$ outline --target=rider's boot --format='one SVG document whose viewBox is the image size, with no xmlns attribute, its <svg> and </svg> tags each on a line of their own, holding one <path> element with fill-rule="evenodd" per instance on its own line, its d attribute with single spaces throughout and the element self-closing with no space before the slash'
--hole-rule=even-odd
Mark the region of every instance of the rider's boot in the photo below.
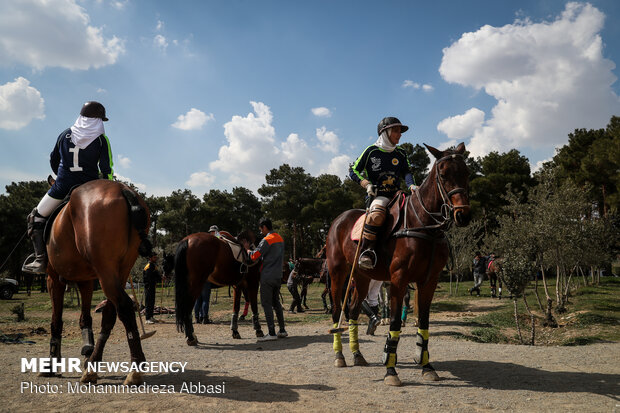
<svg viewBox="0 0 620 413">
<path fill-rule="evenodd" d="M 361 304 L 361 308 L 364 314 L 368 316 L 369 320 L 368 323 L 368 327 L 366 333 L 368 335 L 373 335 L 376 330 L 377 326 L 382 322 L 365 299 Z"/>
<path fill-rule="evenodd" d="M 374 268 L 377 262 L 377 256 L 374 250 L 378 234 L 385 220 L 386 214 L 386 207 L 380 204 L 373 204 L 370 208 L 369 215 L 363 229 L 363 234 L 360 247 L 360 251 L 362 251 L 358 260 L 358 264 L 361 269 L 370 270 Z"/>
<path fill-rule="evenodd" d="M 46 274 L 47 262 L 47 256 L 46 247 L 43 234 L 46 220 L 46 218 L 41 216 L 35 208 L 28 217 L 28 234 L 32 241 L 35 253 L 35 259 L 34 261 L 23 266 L 22 271 L 33 274 Z"/>
</svg>

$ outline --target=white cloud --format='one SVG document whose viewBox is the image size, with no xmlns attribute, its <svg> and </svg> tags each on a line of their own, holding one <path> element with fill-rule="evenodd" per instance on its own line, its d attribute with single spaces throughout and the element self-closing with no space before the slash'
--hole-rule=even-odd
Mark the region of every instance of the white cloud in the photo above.
<svg viewBox="0 0 620 413">
<path fill-rule="evenodd" d="M 566 142 L 568 133 L 577 128 L 600 128 L 606 125 L 612 115 L 620 112 L 620 100 L 611 87 L 616 80 L 613 62 L 603 57 L 603 42 L 599 33 L 603 29 L 604 14 L 590 4 L 570 2 L 554 21 L 535 23 L 525 18 L 503 27 L 482 26 L 477 32 L 464 33 L 459 40 L 443 50 L 444 56 L 439 70 L 445 81 L 483 90 L 498 101 L 490 116 L 475 132 L 467 148 L 475 155 L 483 155 L 492 150 L 506 150 L 514 147 L 549 148 Z"/>
<path fill-rule="evenodd" d="M 349 165 L 353 160 L 347 155 L 340 155 L 331 159 L 327 167 L 321 169 L 320 174 L 332 174 L 337 176 L 343 179 L 348 175 Z"/>
<path fill-rule="evenodd" d="M 156 25 L 156 29 L 157 31 L 161 31 L 162 30 L 164 26 L 164 22 L 160 20 L 158 20 Z"/>
<path fill-rule="evenodd" d="M 131 165 L 131 159 L 128 157 L 121 155 L 123 154 L 118 154 L 117 157 L 117 163 L 120 167 L 125 168 L 129 168 Z"/>
<path fill-rule="evenodd" d="M 320 143 L 319 148 L 324 151 L 329 152 L 337 153 L 339 148 L 339 139 L 337 135 L 332 131 L 328 131 L 325 126 L 316 129 L 316 136 Z"/>
<path fill-rule="evenodd" d="M 211 113 L 208 115 L 201 111 L 195 108 L 191 108 L 185 115 L 179 115 L 176 122 L 172 124 L 172 127 L 183 130 L 199 130 L 209 121 L 214 119 L 214 115 Z"/>
<path fill-rule="evenodd" d="M 96 92 L 102 94 L 107 93 L 107 90 L 103 88 L 98 88 Z"/>
<path fill-rule="evenodd" d="M 402 85 L 402 88 L 409 88 L 418 89 L 422 86 L 420 84 L 411 80 L 405 80 Z"/>
<path fill-rule="evenodd" d="M 481 128 L 484 121 L 485 113 L 477 108 L 471 108 L 462 115 L 458 115 L 444 119 L 437 125 L 437 130 L 445 134 L 452 139 L 461 139 L 471 137 L 477 129 Z"/>
<path fill-rule="evenodd" d="M 21 129 L 30 123 L 34 119 L 45 119 L 45 111 L 44 101 L 39 91 L 35 88 L 31 86 L 29 81 L 22 77 L 18 77 L 15 81 L 0 85 L 0 128 L 4 129 L 13 130 Z"/>
<path fill-rule="evenodd" d="M 115 0 L 111 2 L 112 6 L 118 10 L 123 10 L 128 3 L 129 0 Z"/>
<path fill-rule="evenodd" d="M 14 63 L 23 64 L 41 70 L 46 67 L 61 67 L 73 70 L 86 70 L 90 68 L 97 68 L 115 63 L 120 55 L 125 52 L 124 41 L 116 37 L 104 38 L 102 29 L 89 25 L 89 17 L 84 8 L 76 4 L 75 0 L 5 0 L 0 3 L 0 62 L 7 64 Z"/>
<path fill-rule="evenodd" d="M 168 44 L 168 42 L 164 36 L 160 34 L 158 34 L 154 37 L 153 42 L 154 46 L 164 52 L 166 51 Z"/>
<path fill-rule="evenodd" d="M 434 88 L 433 86 L 428 84 L 426 84 L 422 85 L 422 87 L 423 91 L 428 92 L 430 92 L 434 90 Z"/>
<path fill-rule="evenodd" d="M 186 185 L 193 187 L 209 187 L 215 180 L 215 176 L 203 171 L 195 172 L 190 175 L 190 180 L 186 181 Z"/>
<path fill-rule="evenodd" d="M 287 138 L 287 140 L 280 145 L 283 158 L 282 163 L 286 162 L 294 165 L 309 164 L 313 164 L 311 151 L 307 143 L 303 139 L 299 138 L 299 135 L 295 133 L 291 133 Z"/>
<path fill-rule="evenodd" d="M 314 115 L 318 117 L 329 117 L 333 114 L 332 113 L 329 108 L 323 107 L 319 107 L 315 108 L 312 108 L 311 110 Z"/>
</svg>

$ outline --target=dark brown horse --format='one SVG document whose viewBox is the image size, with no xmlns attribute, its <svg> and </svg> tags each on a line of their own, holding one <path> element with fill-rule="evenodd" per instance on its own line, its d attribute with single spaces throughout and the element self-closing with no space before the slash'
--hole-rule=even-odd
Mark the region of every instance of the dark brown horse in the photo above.
<svg viewBox="0 0 620 413">
<path fill-rule="evenodd" d="M 418 306 L 418 330 L 415 361 L 423 366 L 423 376 L 427 379 L 439 379 L 429 362 L 428 345 L 429 312 L 439 274 L 449 258 L 449 247 L 444 233 L 453 221 L 458 227 L 469 224 L 470 210 L 468 203 L 468 180 L 469 172 L 463 157 L 465 147 L 462 142 L 455 150 L 440 151 L 430 146 L 426 147 L 436 159 L 427 178 L 413 195 L 398 194 L 389 207 L 388 216 L 377 244 L 377 264 L 373 270 L 364 270 L 357 268 L 354 274 L 355 290 L 351 298 L 349 314 L 349 344 L 354 356 L 354 365 L 368 365 L 358 348 L 357 325 L 362 300 L 366 297 L 370 278 L 390 282 L 390 331 L 384 352 L 384 360 L 387 370 L 384 380 L 387 385 L 401 385 L 396 372 L 396 351 L 401 328 L 401 318 L 403 298 L 409 283 L 416 282 Z M 345 281 L 349 275 L 355 260 L 357 245 L 352 239 L 352 230 L 357 220 L 365 213 L 361 210 L 349 210 L 337 217 L 332 224 L 327 237 L 327 257 L 334 303 L 332 317 L 335 327 L 338 323 Z M 338 331 L 334 336 L 333 348 L 336 354 L 335 366 L 346 367 L 342 351 L 341 335 Z"/>
<path fill-rule="evenodd" d="M 235 259 L 229 243 L 209 233 L 193 233 L 179 242 L 175 256 L 175 267 L 176 321 L 178 331 L 185 332 L 187 345 L 195 346 L 198 342 L 194 332 L 191 313 L 195 301 L 200 294 L 205 282 L 209 281 L 216 286 L 234 286 L 234 307 L 231 325 L 233 338 L 241 338 L 238 329 L 238 317 L 241 293 L 245 290 L 249 299 L 253 315 L 253 324 L 257 338 L 263 335 L 258 318 L 257 298 L 260 278 L 260 264 L 250 265 L 242 264 Z M 245 239 L 251 244 L 255 241 L 253 233 L 247 231 L 239 235 L 236 239 L 224 231 L 220 231 L 221 235 L 237 243 L 241 248 L 240 240 Z M 240 254 L 245 254 L 245 250 L 241 249 Z"/>
<path fill-rule="evenodd" d="M 150 224 L 148 208 L 142 199 L 123 183 L 106 180 L 95 180 L 85 183 L 74 190 L 67 205 L 58 213 L 51 227 L 47 249 L 49 260 L 47 270 L 47 282 L 52 302 L 50 357 L 61 358 L 61 345 L 63 301 L 67 282 L 77 283 L 82 298 L 80 324 L 83 341 L 82 353 L 91 362 L 101 361 L 104 347 L 118 316 L 125 328 L 131 355 L 131 362 L 141 363 L 146 360 L 142 349 L 134 311 L 134 303 L 124 290 L 131 269 L 139 253 L 145 257 L 151 254 L 151 244 L 145 236 Z M 102 313 L 101 332 L 95 346 L 93 336 L 90 310 L 94 279 L 99 279 L 103 292 L 108 299 Z M 124 384 L 142 384 L 141 373 L 130 372 Z M 84 371 L 81 382 L 97 382 L 97 373 Z"/>
</svg>

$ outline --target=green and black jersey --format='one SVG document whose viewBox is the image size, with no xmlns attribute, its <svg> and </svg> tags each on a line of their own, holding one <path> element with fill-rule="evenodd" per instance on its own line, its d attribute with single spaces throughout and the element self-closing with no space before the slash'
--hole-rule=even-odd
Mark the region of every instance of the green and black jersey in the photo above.
<svg viewBox="0 0 620 413">
<path fill-rule="evenodd" d="M 401 179 L 405 179 L 406 186 L 414 185 L 414 181 L 410 171 L 410 166 L 405 151 L 398 146 L 391 153 L 381 149 L 375 145 L 371 145 L 365 149 L 361 156 L 356 161 L 350 169 L 349 175 L 355 182 L 360 183 L 362 179 L 366 179 L 377 186 L 377 195 L 391 198 L 400 188 Z"/>
</svg>

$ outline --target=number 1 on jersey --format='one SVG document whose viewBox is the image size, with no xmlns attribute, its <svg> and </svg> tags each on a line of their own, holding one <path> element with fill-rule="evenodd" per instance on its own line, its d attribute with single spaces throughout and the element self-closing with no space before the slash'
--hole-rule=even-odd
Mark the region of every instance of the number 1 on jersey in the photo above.
<svg viewBox="0 0 620 413">
<path fill-rule="evenodd" d="M 69 168 L 71 172 L 72 171 L 82 171 L 83 169 L 79 164 L 79 152 L 80 148 L 76 147 L 74 147 L 69 149 L 70 152 L 73 152 L 73 166 Z"/>
</svg>

